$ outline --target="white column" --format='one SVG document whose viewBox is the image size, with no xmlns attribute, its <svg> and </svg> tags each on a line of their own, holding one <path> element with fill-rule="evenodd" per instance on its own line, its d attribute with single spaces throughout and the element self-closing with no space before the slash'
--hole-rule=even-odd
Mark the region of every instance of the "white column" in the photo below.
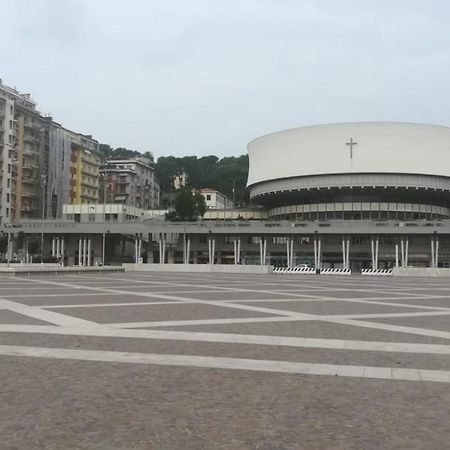
<svg viewBox="0 0 450 450">
<path fill-rule="evenodd" d="M 318 268 L 321 269 L 321 239 L 319 236 L 318 241 L 317 250 L 318 264 Z"/>
<path fill-rule="evenodd" d="M 314 266 L 317 270 L 318 267 L 318 263 L 317 250 L 317 241 L 315 237 L 314 238 L 314 243 L 313 241 L 314 249 Z"/>
<path fill-rule="evenodd" d="M 233 240 L 234 257 L 234 263 L 235 265 L 238 264 L 237 259 L 237 241 L 235 240 Z"/>
<path fill-rule="evenodd" d="M 402 236 L 400 243 L 401 255 L 401 267 L 404 267 L 405 265 L 405 256 L 404 241 Z"/>
<path fill-rule="evenodd" d="M 241 261 L 241 242 L 240 238 L 238 238 L 237 245 L 237 259 L 239 265 Z"/>
<path fill-rule="evenodd" d="M 372 269 L 376 269 L 375 260 L 375 256 L 374 241 L 372 237 L 371 240 L 371 251 L 372 265 Z"/>
<path fill-rule="evenodd" d="M 135 263 L 138 263 L 138 239 L 139 238 L 135 237 L 134 248 L 135 252 L 134 259 Z"/>
<path fill-rule="evenodd" d="M 83 238 L 83 265 L 86 266 L 87 266 L 87 239 L 85 238 Z"/>
<path fill-rule="evenodd" d="M 291 268 L 291 263 L 290 246 L 290 238 L 287 238 L 286 245 L 287 264 L 287 267 L 290 268 Z"/>
<path fill-rule="evenodd" d="M 55 237 L 52 237 L 52 257 L 56 256 L 55 255 Z"/>
<path fill-rule="evenodd" d="M 435 245 L 435 267 L 438 267 L 438 263 L 439 249 L 439 242 L 438 238 L 436 238 Z"/>
<path fill-rule="evenodd" d="M 293 267 L 294 265 L 294 238 L 291 237 L 290 242 L 290 267 Z"/>
<path fill-rule="evenodd" d="M 343 267 L 345 270 L 347 266 L 346 255 L 346 243 L 344 235 L 342 238 L 342 253 Z"/>
<path fill-rule="evenodd" d="M 375 244 L 375 269 L 378 269 L 378 263 L 379 245 L 379 240 L 377 236 Z"/>
<path fill-rule="evenodd" d="M 395 267 L 398 268 L 399 266 L 399 248 L 397 243 L 395 246 Z"/>
<path fill-rule="evenodd" d="M 409 240 L 410 239 L 406 238 L 405 251 L 405 266 L 408 266 L 409 247 Z"/>
<path fill-rule="evenodd" d="M 64 264 L 65 248 L 65 237 L 62 237 L 61 240 L 61 262 L 63 266 Z"/>
<path fill-rule="evenodd" d="M 78 261 L 78 266 L 81 266 L 83 264 L 82 255 L 82 239 L 80 236 L 79 240 L 79 244 Z"/>
<path fill-rule="evenodd" d="M 434 243 L 434 239 L 432 236 L 431 243 L 431 268 L 435 268 L 436 267 L 435 258 Z"/>
<path fill-rule="evenodd" d="M 159 262 L 161 265 L 162 261 L 162 240 L 160 235 L 159 238 L 159 242 L 158 240 L 159 248 Z"/>
<path fill-rule="evenodd" d="M 189 264 L 190 260 L 190 248 L 191 240 L 189 236 L 187 239 L 186 257 L 186 264 Z"/>
<path fill-rule="evenodd" d="M 209 264 L 211 264 L 212 245 L 211 237 L 212 236 L 208 237 L 208 250 Z"/>
<path fill-rule="evenodd" d="M 87 266 L 91 266 L 91 238 L 89 237 L 87 241 L 87 252 L 86 256 L 87 260 Z"/>
<path fill-rule="evenodd" d="M 264 237 L 263 246 L 263 257 L 262 264 L 265 265 L 266 263 L 266 255 L 267 245 L 267 241 L 266 237 Z"/>
<path fill-rule="evenodd" d="M 350 241 L 347 237 L 346 246 L 346 269 L 350 269 L 349 252 L 350 245 Z"/>
<path fill-rule="evenodd" d="M 164 232 L 162 235 L 162 263 L 165 263 L 166 259 L 166 236 Z"/>
<path fill-rule="evenodd" d="M 215 262 L 215 237 L 213 237 L 212 240 L 212 249 L 211 256 L 212 256 L 211 260 L 211 264 L 214 264 Z"/>
</svg>

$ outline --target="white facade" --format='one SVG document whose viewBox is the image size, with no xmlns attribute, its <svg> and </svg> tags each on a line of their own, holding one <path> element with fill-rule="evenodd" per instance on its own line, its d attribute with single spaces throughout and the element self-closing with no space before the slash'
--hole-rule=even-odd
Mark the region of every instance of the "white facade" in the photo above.
<svg viewBox="0 0 450 450">
<path fill-rule="evenodd" d="M 383 173 L 423 174 L 450 177 L 450 128 L 441 126 L 404 123 L 346 123 L 303 127 L 282 131 L 257 138 L 248 144 L 249 161 L 248 186 L 265 181 L 284 178 L 326 174 Z M 354 143 L 351 156 L 350 141 Z"/>
<path fill-rule="evenodd" d="M 229 209 L 233 208 L 233 203 L 224 195 L 218 191 L 211 189 L 205 188 L 200 190 L 200 192 L 205 199 L 205 202 L 208 209 Z"/>
</svg>

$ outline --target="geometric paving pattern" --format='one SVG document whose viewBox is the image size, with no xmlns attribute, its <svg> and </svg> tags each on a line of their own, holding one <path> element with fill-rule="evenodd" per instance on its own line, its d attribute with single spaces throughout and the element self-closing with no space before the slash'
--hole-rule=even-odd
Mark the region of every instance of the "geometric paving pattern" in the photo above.
<svg viewBox="0 0 450 450">
<path fill-rule="evenodd" d="M 396 446 L 443 448 L 449 440 L 450 368 L 450 280 L 434 279 L 343 276 L 118 273 L 0 278 L 0 375 L 4 383 L 2 415 L 5 419 L 0 429 L 10 448 L 41 448 L 49 442 L 49 448 L 373 448 Z M 400 415 L 381 414 L 383 397 Z M 57 396 L 41 397 L 38 382 L 48 394 L 52 382 Z M 121 409 L 126 410 L 131 421 L 125 428 Z M 85 415 L 74 418 L 71 404 Z M 375 434 L 369 424 L 380 429 L 384 437 Z M 395 421 L 398 433 L 389 429 Z M 98 399 L 99 407 L 88 401 Z M 204 404 L 213 399 L 215 406 Z M 199 416 L 191 415 L 199 408 Z M 151 425 L 142 419 L 151 418 Z"/>
</svg>

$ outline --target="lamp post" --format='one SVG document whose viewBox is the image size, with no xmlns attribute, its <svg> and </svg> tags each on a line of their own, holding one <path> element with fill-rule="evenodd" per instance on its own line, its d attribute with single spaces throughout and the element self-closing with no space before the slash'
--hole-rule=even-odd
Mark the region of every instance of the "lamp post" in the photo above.
<svg viewBox="0 0 450 450">
<path fill-rule="evenodd" d="M 10 261 L 11 251 L 10 247 L 11 243 L 10 234 L 10 230 L 11 224 L 7 223 L 6 222 L 5 226 L 7 230 L 7 267 L 11 266 L 10 265 Z"/>
<path fill-rule="evenodd" d="M 41 175 L 42 196 L 42 220 L 46 219 L 45 218 L 45 198 L 47 179 L 45 174 Z M 43 264 L 44 250 L 44 233 L 42 230 L 41 237 L 41 264 Z M 43 222 L 42 224 L 42 228 L 44 226 Z"/>
<path fill-rule="evenodd" d="M 103 223 L 102 244 L 102 266 L 105 266 L 105 255 L 106 233 L 106 201 L 107 179 L 107 175 L 106 166 L 103 177 L 104 178 L 103 195 Z"/>
</svg>

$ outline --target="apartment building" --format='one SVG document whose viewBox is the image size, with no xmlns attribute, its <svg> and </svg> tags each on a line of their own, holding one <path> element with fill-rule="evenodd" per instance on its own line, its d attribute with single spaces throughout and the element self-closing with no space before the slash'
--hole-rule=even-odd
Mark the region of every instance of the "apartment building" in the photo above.
<svg viewBox="0 0 450 450">
<path fill-rule="evenodd" d="M 65 128 L 50 117 L 42 115 L 37 109 L 37 105 L 28 94 L 20 93 L 17 89 L 7 86 L 0 80 L 0 218 L 3 223 L 18 222 L 23 219 L 38 218 L 57 218 L 62 216 L 63 204 L 97 203 L 99 196 L 99 176 L 100 156 L 98 150 L 98 142 L 90 136 L 74 132 Z"/>
<path fill-rule="evenodd" d="M 135 158 L 115 160 L 110 160 L 100 169 L 106 189 L 103 200 L 107 203 L 118 203 L 144 209 L 154 209 L 159 206 L 160 188 L 155 178 L 153 162 L 150 159 L 142 157 L 135 157 Z"/>
<path fill-rule="evenodd" d="M 71 204 L 94 204 L 98 202 L 99 198 L 99 171 L 101 160 L 98 148 L 98 142 L 91 137 L 80 134 L 71 133 L 70 137 L 71 143 L 70 187 L 69 195 Z"/>
<path fill-rule="evenodd" d="M 9 223 L 26 218 L 40 217 L 43 192 L 41 185 L 45 172 L 43 156 L 43 119 L 30 95 L 21 93 L 14 88 L 7 86 L 0 81 L 0 163 L 1 167 L 0 178 L 0 216 L 3 223 Z"/>
</svg>

